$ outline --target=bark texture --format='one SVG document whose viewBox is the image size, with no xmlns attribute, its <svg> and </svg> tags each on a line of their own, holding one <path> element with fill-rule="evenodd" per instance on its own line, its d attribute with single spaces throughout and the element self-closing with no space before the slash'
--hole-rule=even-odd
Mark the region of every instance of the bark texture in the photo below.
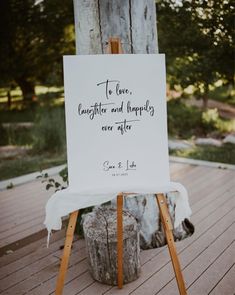
<svg viewBox="0 0 235 295">
<path fill-rule="evenodd" d="M 83 220 L 83 226 L 89 265 L 90 267 L 90 271 L 94 279 L 100 282 L 112 285 L 117 285 L 117 231 L 116 208 L 110 207 L 98 207 L 91 213 L 84 215 Z M 136 220 L 131 214 L 124 210 L 123 215 L 123 273 L 124 283 L 130 282 L 138 278 L 140 274 L 140 259 L 139 236 L 139 231 Z"/>
<path fill-rule="evenodd" d="M 106 52 L 107 43 L 110 37 L 120 37 L 124 53 L 138 53 L 142 54 L 147 53 L 158 53 L 157 36 L 156 19 L 155 0 L 143 0 L 139 1 L 133 0 L 74 0 L 75 21 L 76 45 L 77 54 L 101 54 Z"/>
<path fill-rule="evenodd" d="M 23 100 L 26 102 L 32 102 L 33 98 L 35 95 L 35 86 L 32 82 L 27 80 L 28 79 L 21 77 L 23 78 L 20 78 L 16 81 L 20 88 L 22 92 Z"/>
<path fill-rule="evenodd" d="M 166 245 L 166 239 L 164 230 L 160 215 L 159 208 L 156 201 L 156 197 L 152 195 L 140 195 L 136 196 L 126 196 L 124 199 L 124 206 L 136 219 L 140 227 L 140 249 L 148 249 L 160 247 Z M 190 236 L 194 233 L 194 227 L 192 223 L 186 218 L 177 228 L 174 228 L 173 232 L 174 240 L 179 241 L 184 239 Z M 178 192 L 169 192 L 166 196 L 167 201 L 168 205 L 168 209 L 172 220 L 173 225 L 175 220 L 175 215 L 176 199 Z M 116 203 L 116 200 L 112 200 L 113 204 Z"/>
</svg>

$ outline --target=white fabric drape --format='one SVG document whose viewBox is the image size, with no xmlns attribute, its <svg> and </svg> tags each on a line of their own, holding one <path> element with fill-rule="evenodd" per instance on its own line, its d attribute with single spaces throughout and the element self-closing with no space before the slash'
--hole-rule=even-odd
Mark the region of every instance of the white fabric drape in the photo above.
<svg viewBox="0 0 235 295">
<path fill-rule="evenodd" d="M 52 230 L 60 230 L 62 225 L 62 217 L 63 217 L 74 211 L 88 207 L 98 205 L 114 199 L 120 192 L 101 194 L 98 195 L 94 194 L 90 194 L 82 195 L 71 191 L 69 187 L 68 188 L 54 193 L 48 201 L 46 205 L 46 217 L 44 223 L 48 231 L 48 242 Z M 189 218 L 191 214 L 191 210 L 189 204 L 187 191 L 183 185 L 179 183 L 174 182 L 170 182 L 169 184 L 159 188 L 158 190 L 153 192 L 145 191 L 137 192 L 143 195 L 143 194 L 147 194 L 166 193 L 174 191 L 178 191 L 177 198 L 176 197 L 175 218 L 174 227 L 177 227 L 185 218 Z M 132 195 L 127 196 L 131 197 Z"/>
</svg>

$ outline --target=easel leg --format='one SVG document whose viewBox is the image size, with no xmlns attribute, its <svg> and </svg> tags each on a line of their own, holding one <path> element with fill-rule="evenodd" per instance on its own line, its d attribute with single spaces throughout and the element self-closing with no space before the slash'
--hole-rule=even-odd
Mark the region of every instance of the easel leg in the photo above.
<svg viewBox="0 0 235 295">
<path fill-rule="evenodd" d="M 187 294 L 183 277 L 179 261 L 176 250 L 174 239 L 172 232 L 173 228 L 171 221 L 171 219 L 169 213 L 165 196 L 162 194 L 157 194 L 156 197 L 160 212 L 162 221 L 164 228 L 167 242 L 173 266 L 176 278 L 180 295 L 185 295 Z"/>
<path fill-rule="evenodd" d="M 121 194 L 120 193 L 117 197 L 117 265 L 118 275 L 117 280 L 118 284 L 118 288 L 121 289 L 123 285 L 123 218 L 122 214 L 123 210 L 123 195 Z"/>
<path fill-rule="evenodd" d="M 57 280 L 55 295 L 62 295 L 64 285 L 65 277 L 67 271 L 68 265 L 71 249 L 72 244 L 74 235 L 74 232 L 78 215 L 79 211 L 75 211 L 70 214 L 69 222 L 66 234 L 65 244 L 60 267 L 59 274 Z"/>
</svg>

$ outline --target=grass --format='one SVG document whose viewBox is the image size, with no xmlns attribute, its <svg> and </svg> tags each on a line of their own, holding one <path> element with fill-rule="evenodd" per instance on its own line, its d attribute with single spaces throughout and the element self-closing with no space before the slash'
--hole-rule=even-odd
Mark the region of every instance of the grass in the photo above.
<svg viewBox="0 0 235 295">
<path fill-rule="evenodd" d="M 42 170 L 48 168 L 66 163 L 66 158 L 65 154 L 57 154 L 45 153 L 41 155 L 28 155 L 18 159 L 13 159 L 1 160 L 0 163 L 0 181 L 19 176 L 33 172 Z"/>
<path fill-rule="evenodd" d="M 235 150 L 234 145 L 230 144 L 226 144 L 220 147 L 208 146 L 196 146 L 188 150 L 172 150 L 170 151 L 170 155 L 187 158 L 191 158 L 201 160 L 231 164 L 235 165 Z"/>
<path fill-rule="evenodd" d="M 34 121 L 35 114 L 36 110 L 34 109 L 23 109 L 17 110 L 19 109 L 10 110 L 6 110 L 2 109 L 1 111 L 0 109 L 0 123 L 5 123 L 24 122 L 30 122 Z"/>
<path fill-rule="evenodd" d="M 0 160 L 0 179 L 2 180 L 18 176 L 65 163 L 66 162 L 65 149 L 65 132 L 64 111 L 64 107 L 50 107 L 46 106 L 42 107 L 39 107 L 33 110 L 27 109 L 20 111 L 9 111 L 5 112 L 13 115 L 9 121 L 9 117 L 3 117 L 8 119 L 9 123 L 13 118 L 19 122 L 25 121 L 30 118 L 31 118 L 34 123 L 32 127 L 28 128 L 11 125 L 9 126 L 11 127 L 3 128 L 0 123 L 0 145 L 30 146 L 32 149 L 24 156 L 16 156 L 13 158 Z"/>
<path fill-rule="evenodd" d="M 65 116 L 63 107 L 52 107 L 54 108 L 48 107 L 50 108 L 41 108 L 37 113 L 35 120 L 35 124 L 32 130 L 33 146 L 34 151 L 39 152 L 44 152 L 48 151 L 55 152 L 63 152 L 65 149 L 66 138 L 65 133 Z"/>
<path fill-rule="evenodd" d="M 2 112 L 1 120 L 5 123 L 13 123 L 7 127 L 3 127 L 0 120 L 0 146 L 6 145 L 33 146 L 34 150 L 38 152 L 51 151 L 56 151 L 63 150 L 65 145 L 65 135 L 64 108 L 58 106 L 54 107 L 39 107 L 33 110 L 29 109 L 22 111 L 10 111 Z M 14 123 L 24 122 L 28 122 L 26 121 L 33 122 L 32 126 L 20 126 Z M 12 116 L 8 116 L 9 113 Z"/>
<path fill-rule="evenodd" d="M 32 139 L 33 141 L 31 128 L 26 128 L 24 127 L 18 128 L 14 126 L 11 126 L 7 128 L 3 128 L 0 124 L 0 146 L 8 145 L 27 146 L 25 145 L 29 146 L 32 145 Z"/>
</svg>

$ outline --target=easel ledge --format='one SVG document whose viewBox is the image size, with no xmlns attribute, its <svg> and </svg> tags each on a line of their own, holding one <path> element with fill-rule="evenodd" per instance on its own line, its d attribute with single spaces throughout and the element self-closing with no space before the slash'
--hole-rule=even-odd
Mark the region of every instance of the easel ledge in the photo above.
<svg viewBox="0 0 235 295">
<path fill-rule="evenodd" d="M 165 196 L 161 193 L 155 195 L 157 204 L 158 205 L 165 233 L 168 247 L 177 282 L 178 287 L 180 295 L 187 295 L 184 281 L 175 245 L 173 234 L 172 232 L 173 228 Z M 58 277 L 57 279 L 56 290 L 55 295 L 62 295 L 63 291 L 64 283 L 69 261 L 76 223 L 79 211 L 71 212 L 67 230 L 64 248 Z M 118 287 L 120 290 L 123 286 L 123 216 L 122 218 L 123 210 L 123 195 L 127 196 L 135 193 L 119 193 L 117 197 L 117 262 L 118 270 L 117 275 Z M 107 52 L 109 54 L 119 54 L 123 53 L 120 38 L 110 38 L 108 43 Z"/>
</svg>

